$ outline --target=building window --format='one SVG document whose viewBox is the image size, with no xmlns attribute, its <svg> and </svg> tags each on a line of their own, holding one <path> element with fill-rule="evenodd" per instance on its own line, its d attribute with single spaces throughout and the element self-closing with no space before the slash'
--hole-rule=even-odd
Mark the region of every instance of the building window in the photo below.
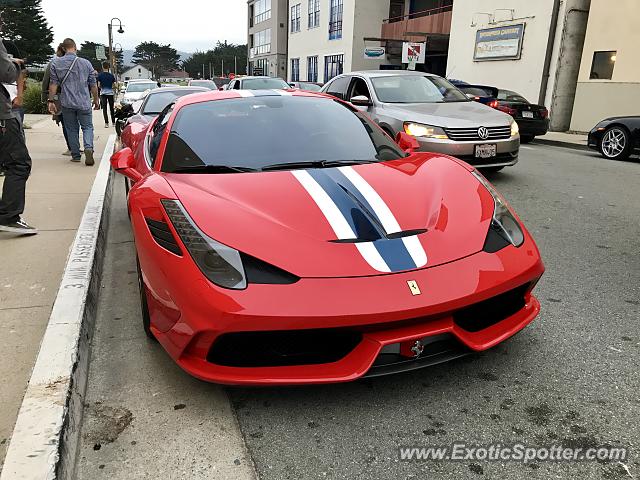
<svg viewBox="0 0 640 480">
<path fill-rule="evenodd" d="M 265 58 L 261 58 L 263 59 L 258 59 L 253 62 L 250 62 L 250 75 L 263 76 L 270 76 L 269 65 L 269 61 Z"/>
<path fill-rule="evenodd" d="M 617 55 L 617 51 L 594 51 L 590 75 L 590 79 L 604 79 L 611 80 Z"/>
<path fill-rule="evenodd" d="M 325 83 L 334 77 L 343 73 L 343 69 L 344 55 L 340 54 L 341 55 L 335 55 L 325 56 L 325 62 L 324 79 Z"/>
<path fill-rule="evenodd" d="M 291 66 L 290 81 L 292 82 L 296 82 L 300 81 L 300 59 L 298 58 L 294 58 L 292 59 L 291 60 Z"/>
<path fill-rule="evenodd" d="M 271 39 L 271 29 L 265 29 L 265 30 L 258 32 L 254 35 L 254 39 L 255 47 L 251 49 L 251 55 L 258 55 L 263 54 L 270 53 Z"/>
<path fill-rule="evenodd" d="M 301 26 L 301 4 L 298 4 L 291 7 L 291 26 L 290 30 L 292 34 L 293 33 L 300 32 Z"/>
<path fill-rule="evenodd" d="M 257 24 L 267 20 L 271 18 L 271 0 L 256 0 L 253 6 L 254 10 L 255 19 L 254 23 Z"/>
<path fill-rule="evenodd" d="M 312 82 L 318 82 L 318 56 L 312 56 L 307 58 L 307 81 Z"/>
<path fill-rule="evenodd" d="M 342 39 L 343 8 L 343 0 L 330 0 L 330 7 L 329 30 L 329 39 Z"/>
<path fill-rule="evenodd" d="M 309 0 L 308 7 L 308 28 L 317 28 L 320 24 L 320 0 Z"/>
</svg>

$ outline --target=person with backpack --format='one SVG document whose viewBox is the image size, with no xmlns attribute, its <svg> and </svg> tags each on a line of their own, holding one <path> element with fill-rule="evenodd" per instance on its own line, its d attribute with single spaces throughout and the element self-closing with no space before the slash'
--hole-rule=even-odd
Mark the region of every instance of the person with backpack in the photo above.
<svg viewBox="0 0 640 480">
<path fill-rule="evenodd" d="M 54 58 L 51 63 L 48 108 L 52 115 L 58 114 L 61 110 L 71 149 L 71 161 L 80 163 L 81 159 L 78 125 L 82 128 L 84 147 L 85 163 L 88 167 L 94 165 L 94 135 L 92 105 L 89 90 L 93 98 L 93 108 L 98 111 L 100 108 L 96 78 L 92 64 L 87 60 L 77 56 L 77 47 L 74 40 L 67 38 L 62 43 L 65 53 L 63 57 Z"/>
<path fill-rule="evenodd" d="M 42 83 L 41 99 L 44 104 L 47 104 L 48 100 L 50 83 L 50 76 L 51 62 L 46 66 Z M 61 125 L 67 149 L 62 155 L 69 156 L 71 155 L 71 149 L 69 144 L 68 135 L 61 113 L 57 115 L 52 115 L 52 119 L 56 122 L 57 125 Z M 57 46 L 56 53 L 56 57 L 63 57 L 65 53 L 62 43 Z"/>
<path fill-rule="evenodd" d="M 25 193 L 27 180 L 30 175 L 32 162 L 25 142 L 25 138 L 19 121 L 14 114 L 11 96 L 3 84 L 12 84 L 18 82 L 25 61 L 9 56 L 3 42 L 0 42 L 0 162 L 5 170 L 5 176 L 0 203 L 0 231 L 30 235 L 38 233 L 36 229 L 28 224 L 21 218 L 25 205 Z"/>
</svg>

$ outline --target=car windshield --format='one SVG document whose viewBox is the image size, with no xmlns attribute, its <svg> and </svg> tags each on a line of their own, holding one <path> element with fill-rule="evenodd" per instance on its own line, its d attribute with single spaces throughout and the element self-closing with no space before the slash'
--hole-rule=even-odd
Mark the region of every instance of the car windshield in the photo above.
<svg viewBox="0 0 640 480">
<path fill-rule="evenodd" d="M 128 84 L 126 92 L 129 93 L 138 93 L 143 92 L 147 90 L 157 88 L 157 83 L 153 82 L 137 82 Z"/>
<path fill-rule="evenodd" d="M 375 77 L 371 80 L 378 98 L 381 102 L 388 103 L 437 103 L 470 101 L 468 97 L 446 80 L 440 77 L 419 75 L 391 75 L 385 76 Z"/>
<path fill-rule="evenodd" d="M 306 82 L 300 82 L 299 84 L 299 88 L 304 90 L 318 92 L 323 88 L 315 84 Z"/>
<path fill-rule="evenodd" d="M 217 87 L 214 81 L 210 80 L 195 80 L 190 82 L 190 86 L 195 86 L 208 88 L 211 90 L 217 90 Z"/>
<path fill-rule="evenodd" d="M 242 83 L 241 89 L 251 90 L 272 89 L 289 89 L 291 88 L 287 82 L 280 78 L 255 78 L 251 79 L 245 79 Z"/>
<path fill-rule="evenodd" d="M 297 164 L 308 162 L 373 162 L 405 158 L 405 154 L 386 134 L 363 114 L 335 101 L 328 99 L 278 95 L 211 101 L 187 105 L 180 109 L 172 126 L 162 163 L 162 172 L 172 172 L 211 166 L 259 169 L 272 165 Z"/>
<path fill-rule="evenodd" d="M 499 89 L 497 99 L 502 100 L 514 102 L 529 103 L 524 97 L 517 93 L 512 91 Z"/>
<path fill-rule="evenodd" d="M 142 113 L 146 115 L 159 114 L 165 107 L 171 103 L 177 98 L 194 93 L 204 91 L 197 89 L 186 89 L 167 91 L 159 90 L 148 95 L 147 100 Z"/>
</svg>

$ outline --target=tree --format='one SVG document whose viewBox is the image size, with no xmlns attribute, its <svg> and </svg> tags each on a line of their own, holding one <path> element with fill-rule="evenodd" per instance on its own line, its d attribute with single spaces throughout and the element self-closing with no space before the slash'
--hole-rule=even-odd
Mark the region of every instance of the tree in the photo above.
<svg viewBox="0 0 640 480">
<path fill-rule="evenodd" d="M 155 42 L 149 41 L 140 44 L 136 46 L 132 59 L 134 64 L 141 65 L 150 70 L 155 78 L 159 77 L 161 73 L 165 71 L 178 68 L 180 57 L 176 49 L 172 48 L 170 44 L 165 45 L 161 45 Z"/>
<path fill-rule="evenodd" d="M 247 54 L 247 45 L 230 44 L 226 41 L 222 42 L 218 41 L 214 49 L 203 52 L 196 52 L 187 60 L 183 62 L 183 68 L 194 78 L 202 77 L 204 64 L 204 77 L 209 78 L 209 65 L 210 63 L 213 75 L 217 77 L 223 75 L 227 76 L 229 73 L 242 74 L 246 74 Z M 237 71 L 233 71 L 236 69 L 237 64 Z"/>
<path fill-rule="evenodd" d="M 79 57 L 84 58 L 90 61 L 96 70 L 100 71 L 103 62 L 109 62 L 109 48 L 103 44 L 89 41 L 84 41 L 81 45 L 77 53 Z M 116 65 L 118 73 L 123 71 L 123 55 L 121 51 L 115 51 Z M 105 60 L 99 60 L 96 56 L 96 46 L 101 46 L 105 47 L 105 54 L 108 58 Z"/>
<path fill-rule="evenodd" d="M 0 12 L 2 16 L 2 30 L 4 38 L 12 39 L 29 64 L 45 64 L 54 52 L 50 45 L 53 41 L 53 32 L 44 16 L 41 5 L 41 0 L 1 0 L 0 5 Z"/>
</svg>

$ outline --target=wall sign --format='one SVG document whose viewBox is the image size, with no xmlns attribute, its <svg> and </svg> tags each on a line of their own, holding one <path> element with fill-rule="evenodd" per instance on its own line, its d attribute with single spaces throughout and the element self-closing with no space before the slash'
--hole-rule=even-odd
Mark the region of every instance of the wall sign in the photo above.
<svg viewBox="0 0 640 480">
<path fill-rule="evenodd" d="M 375 46 L 366 46 L 364 50 L 364 59 L 378 59 L 384 57 L 386 53 L 385 47 Z"/>
<path fill-rule="evenodd" d="M 474 56 L 474 61 L 505 60 L 512 60 L 521 58 L 521 54 L 525 23 L 491 28 L 478 30 L 476 33 Z"/>
</svg>

